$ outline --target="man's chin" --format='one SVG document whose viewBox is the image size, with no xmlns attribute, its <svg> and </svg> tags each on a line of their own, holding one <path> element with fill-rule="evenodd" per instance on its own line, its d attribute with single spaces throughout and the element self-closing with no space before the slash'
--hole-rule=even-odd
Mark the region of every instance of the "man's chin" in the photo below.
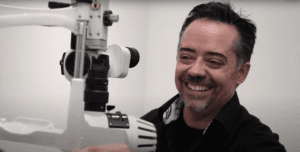
<svg viewBox="0 0 300 152">
<path fill-rule="evenodd" d="M 186 93 L 188 92 L 183 92 L 185 93 L 181 94 L 182 99 L 184 99 L 188 101 L 195 102 L 206 102 L 210 101 L 210 96 L 202 96 Z"/>
<path fill-rule="evenodd" d="M 184 106 L 194 112 L 201 112 L 207 109 L 209 104 L 209 100 L 207 99 L 202 99 L 198 100 L 192 99 L 186 99 L 188 100 L 183 100 Z"/>
</svg>

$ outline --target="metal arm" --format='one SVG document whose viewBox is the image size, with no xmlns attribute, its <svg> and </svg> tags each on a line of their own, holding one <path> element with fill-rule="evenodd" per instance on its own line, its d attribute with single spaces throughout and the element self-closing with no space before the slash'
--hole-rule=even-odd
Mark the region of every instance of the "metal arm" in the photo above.
<svg viewBox="0 0 300 152">
<path fill-rule="evenodd" d="M 74 4 L 74 6 L 66 8 L 58 9 L 44 9 L 28 8 L 12 6 L 0 5 L 0 28 L 6 27 L 21 26 L 35 25 L 48 26 L 58 26 L 63 27 L 68 29 L 73 33 L 77 35 L 78 33 L 78 26 L 77 21 L 78 19 L 89 20 L 89 15 L 90 5 L 84 3 L 80 3 L 78 4 Z"/>
<path fill-rule="evenodd" d="M 82 20 L 84 21 L 79 21 L 78 26 L 77 42 L 76 53 L 75 57 L 76 57 L 75 61 L 75 65 L 74 78 L 82 78 L 83 76 L 84 61 L 85 49 L 86 30 L 87 22 L 87 21 Z"/>
</svg>

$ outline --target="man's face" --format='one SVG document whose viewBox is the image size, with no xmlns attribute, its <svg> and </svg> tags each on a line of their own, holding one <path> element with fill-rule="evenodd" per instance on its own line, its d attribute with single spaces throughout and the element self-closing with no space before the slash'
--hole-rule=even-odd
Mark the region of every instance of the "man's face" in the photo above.
<svg viewBox="0 0 300 152">
<path fill-rule="evenodd" d="M 182 37 L 179 49 L 175 77 L 176 86 L 186 107 L 195 112 L 200 112 L 210 110 L 212 107 L 224 105 L 234 95 L 237 85 L 241 81 L 237 81 L 238 71 L 236 70 L 237 66 L 237 58 L 233 51 L 238 35 L 238 31 L 232 26 L 203 19 L 199 19 L 192 22 L 186 29 Z"/>
</svg>

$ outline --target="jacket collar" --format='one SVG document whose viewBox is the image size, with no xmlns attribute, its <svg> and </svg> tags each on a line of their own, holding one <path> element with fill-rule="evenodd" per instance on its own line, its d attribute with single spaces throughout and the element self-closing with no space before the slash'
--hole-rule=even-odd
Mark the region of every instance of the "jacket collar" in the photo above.
<svg viewBox="0 0 300 152">
<path fill-rule="evenodd" d="M 177 119 L 179 115 L 178 116 L 174 114 L 176 114 L 180 114 L 180 110 L 179 111 L 179 113 L 178 113 L 178 109 L 181 109 L 180 108 L 182 104 L 180 105 L 178 105 L 182 102 L 179 102 L 180 96 L 179 92 L 178 94 L 173 97 L 159 108 L 158 113 L 160 120 L 164 122 L 164 124 L 167 124 L 172 121 L 177 120 Z"/>
<path fill-rule="evenodd" d="M 235 123 L 235 121 L 239 115 L 240 104 L 236 91 L 235 93 L 231 99 L 224 105 L 213 121 L 215 121 L 219 122 L 226 131 L 229 135 L 230 134 L 230 130 L 234 127 Z M 180 110 L 184 105 L 181 101 L 179 92 L 178 94 L 174 96 L 168 101 L 159 108 L 158 113 L 160 120 L 163 121 L 165 125 L 169 124 L 173 121 L 177 120 L 180 114 Z"/>
<path fill-rule="evenodd" d="M 236 91 L 235 93 L 231 99 L 225 104 L 214 119 L 222 124 L 223 128 L 226 130 L 227 134 L 231 134 L 231 132 L 236 126 L 236 122 L 235 122 L 237 118 L 238 118 L 240 114 L 241 107 Z"/>
</svg>

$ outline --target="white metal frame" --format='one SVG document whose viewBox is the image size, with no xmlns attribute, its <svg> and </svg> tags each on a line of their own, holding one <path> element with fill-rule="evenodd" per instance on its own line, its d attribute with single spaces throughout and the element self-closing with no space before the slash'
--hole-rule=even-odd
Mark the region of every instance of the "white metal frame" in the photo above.
<svg viewBox="0 0 300 152">
<path fill-rule="evenodd" d="M 75 67 L 75 75 L 71 82 L 71 88 L 68 112 L 68 118 L 66 130 L 61 130 L 54 127 L 51 121 L 20 117 L 12 122 L 0 121 L 0 142 L 9 141 L 19 143 L 24 143 L 54 147 L 64 151 L 75 151 L 92 146 L 111 143 L 111 142 L 127 144 L 131 150 L 154 151 L 157 147 L 145 147 L 139 148 L 138 144 L 151 144 L 156 145 L 156 139 L 151 142 L 137 138 L 140 135 L 156 137 L 156 133 L 143 132 L 137 129 L 141 127 L 150 130 L 156 130 L 153 124 L 129 115 L 130 129 L 114 129 L 108 128 L 107 118 L 105 113 L 84 111 L 83 95 L 85 86 L 85 80 L 82 75 L 83 71 L 84 55 L 86 39 L 93 39 L 107 41 L 107 27 L 103 25 L 102 20 L 97 19 L 109 8 L 109 0 L 98 0 L 101 4 L 101 11 L 91 11 L 91 4 L 83 3 L 76 3 L 72 0 L 72 6 L 66 8 L 56 9 L 39 9 L 0 5 L 0 28 L 16 26 L 27 26 L 31 25 L 52 26 L 58 26 L 67 28 L 73 33 L 77 35 L 77 41 Z M 97 49 L 105 53 L 106 45 Z M 127 60 L 131 60 L 128 54 L 122 56 L 126 56 Z M 0 144 L 4 150 L 7 144 Z M 127 75 L 126 70 L 125 75 L 123 71 L 121 78 Z M 115 15 L 109 18 L 117 20 Z M 117 49 L 122 47 L 113 46 Z M 12 149 L 14 147 L 6 147 Z M 120 63 L 125 65 L 122 61 Z M 118 77 L 119 75 L 114 76 Z"/>
</svg>

